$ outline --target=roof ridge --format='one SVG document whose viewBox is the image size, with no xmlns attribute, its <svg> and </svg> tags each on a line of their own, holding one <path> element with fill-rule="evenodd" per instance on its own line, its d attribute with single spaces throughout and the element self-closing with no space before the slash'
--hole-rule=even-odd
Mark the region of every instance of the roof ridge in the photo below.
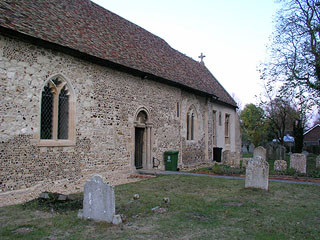
<svg viewBox="0 0 320 240">
<path fill-rule="evenodd" d="M 182 53 L 170 46 L 165 40 L 134 23 L 116 14 L 89 0 L 43 0 L 39 1 L 19 0 L 11 0 L 9 1 L 0 1 L 0 26 L 49 42 L 78 51 L 82 53 L 133 69 L 142 72 L 147 73 L 178 85 L 184 86 L 209 95 L 218 97 L 220 101 L 236 107 L 236 103 L 231 96 L 222 86 L 208 69 L 192 58 Z"/>
</svg>

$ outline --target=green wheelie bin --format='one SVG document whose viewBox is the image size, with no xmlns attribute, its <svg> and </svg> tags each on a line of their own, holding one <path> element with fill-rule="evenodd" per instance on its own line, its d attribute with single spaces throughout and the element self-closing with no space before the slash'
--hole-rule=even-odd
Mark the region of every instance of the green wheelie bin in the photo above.
<svg viewBox="0 0 320 240">
<path fill-rule="evenodd" d="M 164 152 L 165 169 L 167 171 L 177 171 L 178 159 L 178 157 L 179 151 L 168 151 Z"/>
</svg>

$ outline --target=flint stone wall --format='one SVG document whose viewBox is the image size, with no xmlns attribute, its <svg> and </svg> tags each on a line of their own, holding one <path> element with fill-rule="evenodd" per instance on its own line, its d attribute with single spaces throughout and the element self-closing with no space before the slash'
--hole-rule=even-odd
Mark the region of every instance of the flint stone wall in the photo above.
<svg viewBox="0 0 320 240">
<path fill-rule="evenodd" d="M 226 165 L 233 167 L 239 167 L 240 165 L 240 154 L 239 154 L 236 152 L 232 152 L 229 150 L 225 150 L 223 153 L 223 157 L 222 162 L 225 166 Z"/>
<path fill-rule="evenodd" d="M 300 154 L 296 153 L 290 156 L 290 168 L 292 168 L 296 170 L 298 172 L 302 173 L 306 173 L 306 156 L 304 154 Z"/>
<path fill-rule="evenodd" d="M 247 164 L 246 171 L 245 184 L 245 188 L 256 188 L 266 190 L 268 190 L 269 168 L 269 166 L 268 162 L 264 161 L 261 157 L 257 156 L 249 160 Z"/>
<path fill-rule="evenodd" d="M 220 134 L 225 126 L 217 124 L 218 137 L 217 142 L 222 147 L 235 151 L 235 113 L 234 109 L 215 104 L 204 98 L 171 86 L 121 72 L 55 51 L 41 47 L 9 37 L 0 35 L 0 94 L 1 98 L 0 115 L 1 126 L 0 133 L 0 205 L 5 204 L 9 195 L 2 193 L 10 191 L 20 191 L 10 195 L 13 201 L 24 191 L 30 196 L 36 196 L 28 191 L 34 187 L 42 191 L 53 191 L 67 193 L 81 191 L 85 181 L 95 173 L 100 174 L 114 184 L 127 182 L 129 176 L 134 169 L 134 123 L 137 110 L 144 106 L 148 111 L 152 126 L 151 147 L 152 157 L 158 158 L 161 162 L 159 169 L 164 169 L 163 152 L 171 150 L 179 150 L 179 167 L 200 164 L 212 161 L 212 109 L 218 109 L 223 118 L 227 112 L 231 117 L 231 143 L 228 147 L 224 145 L 224 136 Z M 44 147 L 39 145 L 41 92 L 46 80 L 58 73 L 70 82 L 75 93 L 75 144 L 67 146 Z M 196 134 L 196 139 L 192 141 L 186 141 L 186 114 L 190 106 L 194 106 L 197 111 Z M 177 117 L 177 103 L 180 103 L 180 112 Z"/>
</svg>

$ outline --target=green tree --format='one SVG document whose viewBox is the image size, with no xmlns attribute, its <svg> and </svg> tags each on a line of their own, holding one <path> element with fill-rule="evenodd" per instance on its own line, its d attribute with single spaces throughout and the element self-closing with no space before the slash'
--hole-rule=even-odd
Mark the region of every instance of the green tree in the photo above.
<svg viewBox="0 0 320 240">
<path fill-rule="evenodd" d="M 274 86 L 276 81 L 278 83 L 283 82 L 279 92 L 284 96 L 293 96 L 311 102 L 315 105 L 319 104 L 320 92 L 320 0 L 277 0 L 281 4 L 281 8 L 277 13 L 275 21 L 275 28 L 269 48 L 269 58 L 260 68 L 261 78 L 268 81 L 269 86 Z"/>
<path fill-rule="evenodd" d="M 258 146 L 262 144 L 266 135 L 265 136 L 264 125 L 264 113 L 263 109 L 253 104 L 247 104 L 242 111 L 240 115 L 243 140 L 247 140 L 254 144 L 256 146 Z"/>
</svg>

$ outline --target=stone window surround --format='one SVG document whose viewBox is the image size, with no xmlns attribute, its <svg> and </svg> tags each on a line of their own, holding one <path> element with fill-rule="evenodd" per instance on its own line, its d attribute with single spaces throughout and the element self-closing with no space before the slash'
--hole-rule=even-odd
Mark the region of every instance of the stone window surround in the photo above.
<svg viewBox="0 0 320 240">
<path fill-rule="evenodd" d="M 70 95 L 69 96 L 69 116 L 68 139 L 56 139 L 42 139 L 40 138 L 41 130 L 41 98 L 39 102 L 40 105 L 39 110 L 40 108 L 39 121 L 39 131 L 38 131 L 36 140 L 38 146 L 48 147 L 61 146 L 73 146 L 76 144 L 75 135 L 75 101 L 76 97 L 75 96 L 74 89 L 71 83 L 64 75 L 60 74 L 54 74 L 47 79 L 41 88 L 39 96 L 42 97 L 42 92 L 44 88 L 48 83 L 51 80 L 55 78 L 60 78 L 65 82 L 66 82 Z M 54 109 L 57 109 L 57 101 L 54 101 Z M 54 118 L 57 118 L 57 111 L 56 111 L 52 114 L 54 114 Z M 57 131 L 55 124 L 54 123 L 53 132 Z"/>
<path fill-rule="evenodd" d="M 230 116 L 231 118 L 230 114 L 226 113 L 225 116 L 225 144 L 230 144 L 231 140 L 230 142 Z"/>
<path fill-rule="evenodd" d="M 189 142 L 196 142 L 198 138 L 198 115 L 196 109 L 194 105 L 191 105 L 188 109 L 186 116 L 186 140 Z"/>
<path fill-rule="evenodd" d="M 214 110 L 212 112 L 212 135 L 213 143 L 213 147 L 216 147 L 217 145 L 217 112 L 218 111 Z"/>
</svg>

